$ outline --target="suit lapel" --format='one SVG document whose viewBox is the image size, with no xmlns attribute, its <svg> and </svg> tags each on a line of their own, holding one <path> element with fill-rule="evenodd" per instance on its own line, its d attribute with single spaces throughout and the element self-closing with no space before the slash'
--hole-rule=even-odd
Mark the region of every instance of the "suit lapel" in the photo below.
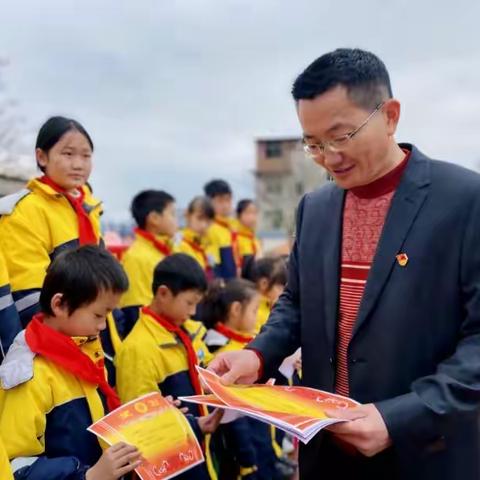
<svg viewBox="0 0 480 480">
<path fill-rule="evenodd" d="M 353 332 L 352 339 L 366 320 L 376 303 L 394 266 L 397 254 L 401 253 L 402 247 L 415 220 L 428 194 L 429 174 L 429 164 L 425 157 L 412 146 L 412 151 L 408 166 L 394 196 L 387 216 L 367 282 Z"/>
<path fill-rule="evenodd" d="M 329 227 L 326 231 L 322 232 L 324 249 L 323 250 L 323 286 L 325 293 L 325 304 L 324 302 L 326 336 L 328 344 L 331 348 L 331 355 L 334 356 L 335 346 L 335 338 L 337 322 L 339 296 L 340 274 L 340 257 L 342 237 L 343 210 L 345 195 L 345 191 L 339 188 L 334 188 L 331 192 L 329 203 L 327 209 L 327 214 L 331 219 Z"/>
</svg>

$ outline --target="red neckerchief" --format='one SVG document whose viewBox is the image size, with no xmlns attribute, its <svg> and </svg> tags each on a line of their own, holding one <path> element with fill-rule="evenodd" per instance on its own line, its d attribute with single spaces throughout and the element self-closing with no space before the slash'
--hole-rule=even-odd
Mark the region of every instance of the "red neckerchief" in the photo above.
<svg viewBox="0 0 480 480">
<path fill-rule="evenodd" d="M 215 223 L 222 227 L 228 229 L 231 235 L 232 248 L 236 267 L 239 267 L 241 262 L 240 261 L 238 251 L 238 235 L 236 231 L 232 229 L 232 228 L 229 223 L 225 221 L 215 217 L 214 222 Z"/>
<path fill-rule="evenodd" d="M 80 245 L 93 244 L 98 244 L 98 239 L 89 216 L 84 207 L 85 192 L 82 188 L 78 189 L 80 195 L 76 198 L 53 181 L 52 179 L 45 175 L 38 180 L 51 187 L 56 192 L 63 195 L 69 201 L 77 216 L 79 232 L 79 241 Z"/>
<path fill-rule="evenodd" d="M 170 256 L 173 253 L 171 247 L 165 243 L 159 240 L 151 233 L 139 228 L 135 228 L 134 231 L 136 234 L 151 242 L 154 247 L 160 252 L 166 256 Z"/>
<path fill-rule="evenodd" d="M 31 351 L 44 357 L 52 361 L 57 365 L 90 384 L 97 385 L 101 392 L 105 395 L 109 411 L 116 409 L 121 405 L 120 399 L 115 391 L 107 382 L 104 367 L 104 362 L 103 358 L 96 363 L 76 345 L 72 338 L 53 329 L 44 323 L 44 315 L 40 313 L 34 316 L 26 328 L 25 333 L 25 339 Z"/>
<path fill-rule="evenodd" d="M 190 337 L 186 331 L 179 326 L 174 324 L 166 318 L 155 313 L 150 308 L 146 306 L 142 308 L 142 312 L 152 318 L 168 331 L 175 334 L 178 337 L 185 348 L 187 355 L 188 368 L 189 372 L 189 377 L 195 392 L 198 395 L 204 395 L 196 368 L 198 364 L 197 356 Z"/>
<path fill-rule="evenodd" d="M 198 243 L 193 240 L 188 239 L 184 237 L 184 238 L 181 239 L 187 244 L 195 251 L 199 253 L 202 257 L 204 263 L 207 276 L 208 280 L 212 279 L 212 267 L 210 266 L 208 258 L 204 248 Z"/>
<path fill-rule="evenodd" d="M 229 339 L 236 341 L 240 343 L 247 344 L 255 338 L 253 336 L 249 336 L 238 333 L 233 330 L 220 322 L 215 325 L 214 329 L 218 332 L 223 335 Z"/>
</svg>

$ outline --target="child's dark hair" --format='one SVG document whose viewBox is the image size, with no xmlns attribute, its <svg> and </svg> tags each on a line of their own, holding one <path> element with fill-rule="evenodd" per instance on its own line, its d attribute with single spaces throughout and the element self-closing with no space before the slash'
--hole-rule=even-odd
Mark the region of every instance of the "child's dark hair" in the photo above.
<svg viewBox="0 0 480 480">
<path fill-rule="evenodd" d="M 62 294 L 62 304 L 66 305 L 70 315 L 79 308 L 93 303 L 101 292 L 124 293 L 128 288 L 128 279 L 122 267 L 114 257 L 108 251 L 101 247 L 91 245 L 87 245 L 63 252 L 49 265 L 40 296 L 40 304 L 42 312 L 48 315 L 53 315 L 51 307 L 51 300 L 55 294 Z"/>
<path fill-rule="evenodd" d="M 157 265 L 154 271 L 153 282 L 152 286 L 153 294 L 155 295 L 159 287 L 163 285 L 169 288 L 173 295 L 177 295 L 183 291 L 192 290 L 196 290 L 203 294 L 207 289 L 207 280 L 204 271 L 198 262 L 193 258 L 188 255 L 181 253 L 176 253 L 165 258 Z"/>
<path fill-rule="evenodd" d="M 190 202 L 187 209 L 187 213 L 190 214 L 196 212 L 210 220 L 214 219 L 215 215 L 213 207 L 209 198 L 205 196 L 197 196 Z"/>
<path fill-rule="evenodd" d="M 210 284 L 208 291 L 201 305 L 201 319 L 207 328 L 213 328 L 219 322 L 224 323 L 227 319 L 231 305 L 235 302 L 239 302 L 245 307 L 257 293 L 255 285 L 250 281 L 243 279 L 233 279 L 226 283 L 222 280 L 216 280 Z"/>
<path fill-rule="evenodd" d="M 283 257 L 266 257 L 256 260 L 252 257 L 243 268 L 242 273 L 243 277 L 256 284 L 262 279 L 267 279 L 268 283 L 268 291 L 276 285 L 281 285 L 285 286 L 287 282 L 287 272 L 286 259 Z"/>
<path fill-rule="evenodd" d="M 251 205 L 256 203 L 251 199 L 243 199 L 239 201 L 237 205 L 236 210 L 237 217 L 238 217 L 242 216 L 240 215 Z"/>
<path fill-rule="evenodd" d="M 146 225 L 146 220 L 149 213 L 156 212 L 162 214 L 167 207 L 169 205 L 175 201 L 174 197 L 164 191 L 158 190 L 146 190 L 137 194 L 132 201 L 131 206 L 131 212 L 133 217 L 139 228 L 144 229 Z"/>
<path fill-rule="evenodd" d="M 230 186 L 225 180 L 219 179 L 213 179 L 204 186 L 204 194 L 210 198 L 214 198 L 221 195 L 228 195 L 226 194 L 232 195 L 232 191 Z"/>
<path fill-rule="evenodd" d="M 48 119 L 41 127 L 38 134 L 35 148 L 43 151 L 48 154 L 51 149 L 68 131 L 77 131 L 83 135 L 87 140 L 93 152 L 94 149 L 93 141 L 84 127 L 76 120 L 60 116 L 55 116 Z M 37 162 L 39 168 L 43 173 L 46 169 Z"/>
</svg>

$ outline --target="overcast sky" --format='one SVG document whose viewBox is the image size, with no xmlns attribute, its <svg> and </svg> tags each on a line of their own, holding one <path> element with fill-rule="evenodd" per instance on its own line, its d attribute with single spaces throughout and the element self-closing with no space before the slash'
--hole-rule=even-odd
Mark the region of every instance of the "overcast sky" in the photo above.
<svg viewBox="0 0 480 480">
<path fill-rule="evenodd" d="M 238 197 L 253 193 L 254 138 L 272 135 L 301 135 L 289 91 L 294 77 L 317 56 L 337 47 L 359 47 L 372 50 L 386 62 L 391 74 L 395 96 L 402 102 L 402 119 L 397 139 L 416 143 L 425 153 L 476 168 L 480 165 L 480 2 L 474 0 L 453 2 L 390 0 L 336 1 L 318 0 L 127 0 L 41 0 L 6 2 L 0 2 L 0 56 L 11 61 L 5 75 L 9 96 L 19 101 L 18 112 L 26 119 L 24 144 L 32 153 L 37 129 L 48 116 L 61 113 L 79 119 L 91 134 L 96 145 L 93 185 L 98 196 L 104 199 L 107 219 L 127 218 L 130 198 L 142 188 L 163 188 L 174 194 L 182 205 L 201 190 L 203 183 L 214 175 L 230 179 Z"/>
</svg>

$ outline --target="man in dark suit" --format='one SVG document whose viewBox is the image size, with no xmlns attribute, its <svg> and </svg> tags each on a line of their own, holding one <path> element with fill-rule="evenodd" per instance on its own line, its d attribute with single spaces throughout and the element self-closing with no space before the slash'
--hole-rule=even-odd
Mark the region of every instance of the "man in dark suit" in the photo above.
<svg viewBox="0 0 480 480">
<path fill-rule="evenodd" d="M 298 209 L 296 239 L 290 258 L 288 284 L 261 333 L 244 351 L 227 353 L 218 357 L 210 366 L 228 382 L 248 383 L 272 375 L 284 358 L 302 346 L 303 385 L 348 395 L 363 404 L 348 412 L 330 412 L 351 420 L 328 428 L 300 450 L 300 478 L 315 479 L 334 474 L 339 479 L 475 480 L 480 478 L 479 408 L 480 404 L 480 175 L 452 164 L 430 159 L 411 144 L 397 144 L 394 137 L 400 114 L 400 104 L 392 95 L 388 73 L 383 63 L 373 54 L 360 50 L 340 49 L 318 58 L 295 80 L 293 92 L 308 154 L 333 177 L 334 181 L 303 197 Z"/>
</svg>

